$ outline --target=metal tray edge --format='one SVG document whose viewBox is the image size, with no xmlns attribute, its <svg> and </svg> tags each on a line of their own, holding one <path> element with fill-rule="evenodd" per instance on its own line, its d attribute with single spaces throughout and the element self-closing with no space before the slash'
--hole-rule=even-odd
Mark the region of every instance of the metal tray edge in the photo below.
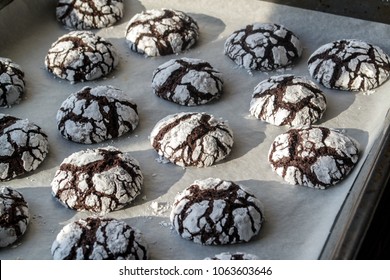
<svg viewBox="0 0 390 280">
<path fill-rule="evenodd" d="M 356 186 L 362 185 L 362 189 L 356 190 L 352 187 L 341 208 L 335 220 L 331 231 L 320 255 L 318 259 L 355 259 L 366 234 L 386 185 L 390 177 L 389 169 L 390 171 L 390 109 L 386 115 L 384 122 L 384 129 L 381 135 L 379 135 L 368 155 L 362 168 L 353 185 Z"/>
</svg>

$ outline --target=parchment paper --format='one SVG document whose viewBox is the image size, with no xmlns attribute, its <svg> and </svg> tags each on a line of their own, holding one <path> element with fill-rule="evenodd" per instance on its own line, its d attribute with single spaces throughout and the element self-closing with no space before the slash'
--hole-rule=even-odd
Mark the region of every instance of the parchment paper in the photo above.
<svg viewBox="0 0 390 280">
<path fill-rule="evenodd" d="M 31 220 L 27 233 L 14 246 L 0 249 L 0 259 L 51 259 L 50 246 L 63 226 L 72 221 L 90 215 L 65 208 L 52 197 L 50 183 L 56 170 L 64 158 L 74 152 L 84 149 L 112 145 L 126 151 L 130 151 L 140 163 L 145 179 L 142 194 L 126 209 L 113 212 L 107 216 L 126 221 L 130 225 L 140 230 L 149 244 L 150 259 L 200 259 L 227 251 L 252 253 L 263 259 L 314 259 L 318 258 L 345 199 L 350 191 L 357 187 L 354 183 L 376 138 L 383 129 L 383 121 L 390 105 L 390 81 L 370 94 L 342 92 L 323 88 L 328 102 L 328 109 L 318 125 L 341 129 L 359 142 L 361 151 L 359 163 L 344 181 L 326 190 L 316 190 L 300 186 L 287 185 L 271 169 L 267 161 L 267 154 L 271 143 L 278 134 L 285 132 L 288 128 L 269 125 L 249 116 L 249 104 L 254 87 L 261 81 L 274 74 L 289 73 L 300 75 L 309 75 L 306 62 L 311 53 L 321 45 L 337 39 L 348 38 L 361 39 L 379 46 L 389 54 L 388 37 L 390 26 L 381 24 L 252 0 L 240 1 L 205 0 L 191 1 L 145 1 L 125 1 L 125 16 L 115 27 L 96 30 L 97 34 L 109 40 L 117 49 L 121 59 L 119 65 L 113 73 L 106 78 L 98 81 L 72 84 L 55 78 L 44 69 L 44 58 L 51 44 L 60 36 L 69 32 L 55 20 L 55 1 L 43 0 L 16 0 L 0 12 L 0 56 L 11 58 L 25 70 L 26 96 L 19 104 L 9 108 L 0 108 L 0 112 L 28 119 L 42 127 L 49 137 L 50 147 L 49 155 L 36 171 L 25 176 L 1 184 L 15 187 L 24 195 L 30 206 Z M 169 221 L 170 208 L 175 195 L 197 179 L 207 178 L 212 176 L 234 181 L 244 185 L 262 201 L 265 207 L 266 221 L 259 235 L 247 244 L 217 246 L 202 246 L 180 238 L 172 228 Z M 58 109 L 67 96 L 87 85 L 94 86 L 105 84 L 112 85 L 127 91 L 138 105 L 140 116 L 140 124 L 135 131 L 115 140 L 95 145 L 83 145 L 67 141 L 57 132 L 55 116 Z M 170 164 L 156 162 L 157 154 L 151 147 L 148 137 L 155 123 L 167 115 L 181 111 L 200 111 L 207 112 L 228 121 L 234 133 L 235 143 L 230 157 L 214 166 L 206 168 L 183 168 Z M 286 70 L 267 73 L 249 72 L 238 67 L 223 54 L 223 45 L 227 37 L 234 31 L 254 22 L 269 22 L 283 24 L 300 38 L 305 48 L 303 55 L 298 64 Z M 200 40 L 194 48 L 182 54 L 153 58 L 146 58 L 129 50 L 124 38 L 125 28 L 131 17 L 142 10 L 162 7 L 178 9 L 187 12 L 199 23 L 201 35 Z M 188 108 L 165 101 L 155 96 L 150 89 L 152 71 L 165 61 L 175 57 L 189 57 L 205 59 L 224 74 L 224 93 L 221 99 L 208 105 Z"/>
</svg>

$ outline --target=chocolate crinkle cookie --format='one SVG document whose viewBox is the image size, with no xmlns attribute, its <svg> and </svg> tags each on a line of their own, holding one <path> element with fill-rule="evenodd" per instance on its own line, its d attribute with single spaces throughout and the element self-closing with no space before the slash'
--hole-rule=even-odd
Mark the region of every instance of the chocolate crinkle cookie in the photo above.
<svg viewBox="0 0 390 280">
<path fill-rule="evenodd" d="M 20 119 L 10 115 L 0 114 L 0 181 L 6 181 L 37 169 L 46 157 L 48 153 L 48 140 L 47 136 L 40 127 L 31 122 L 27 119 Z"/>
<path fill-rule="evenodd" d="M 148 259 L 148 255 L 147 244 L 144 239 L 142 234 L 138 229 L 134 229 L 124 222 L 116 219 L 110 218 L 88 217 L 88 218 L 75 221 L 64 226 L 57 236 L 51 247 L 51 251 L 53 259 L 58 260 L 144 260 Z"/>
<path fill-rule="evenodd" d="M 45 63 L 46 69 L 57 77 L 67 80 L 73 83 L 94 80 L 107 75 L 117 66 L 119 59 L 117 55 L 116 50 L 112 44 L 99 36 L 90 31 L 72 31 L 60 37 L 52 45 L 45 58 Z"/>
<path fill-rule="evenodd" d="M 156 95 L 164 99 L 181 105 L 190 106 L 202 105 L 220 97 L 222 93 L 223 82 L 221 73 L 204 60 L 191 58 L 181 58 L 179 59 L 172 59 L 161 65 L 154 71 L 152 79 L 152 89 Z"/>
<path fill-rule="evenodd" d="M 231 252 L 223 252 L 219 254 L 218 254 L 213 257 L 210 257 L 204 259 L 206 260 L 258 260 L 259 258 L 255 255 L 243 252 L 229 253 Z"/>
<path fill-rule="evenodd" d="M 302 54 L 303 48 L 299 39 L 295 34 L 281 25 L 269 23 L 254 23 L 232 33 L 225 42 L 224 47 L 224 53 L 239 66 L 249 70 L 253 70 L 270 71 L 292 65 Z"/>
<path fill-rule="evenodd" d="M 131 50 L 149 56 L 161 56 L 178 53 L 186 50 L 192 47 L 197 41 L 199 37 L 199 28 L 195 20 L 184 12 L 170 9 L 159 9 L 161 10 L 151 9 L 135 15 L 128 23 L 125 34 L 126 40 Z"/>
<path fill-rule="evenodd" d="M 140 194 L 143 181 L 143 176 L 138 161 L 131 156 L 130 153 L 121 151 L 116 148 L 109 146 L 109 147 L 93 149 L 83 150 L 72 154 L 63 160 L 55 174 L 51 183 L 53 196 L 68 208 L 80 211 L 89 211 L 95 213 L 103 214 L 120 209 L 128 205 Z"/>
<path fill-rule="evenodd" d="M 261 82 L 256 86 L 250 104 L 250 113 L 257 118 L 277 126 L 288 126 L 293 127 L 310 125 L 321 119 L 326 109 L 327 104 L 325 96 L 322 91 L 317 85 L 307 78 L 293 75 L 282 75 L 278 76 L 273 76 L 268 79 Z"/>
<path fill-rule="evenodd" d="M 175 164 L 184 167 L 188 166 L 203 167 L 210 166 L 223 159 L 229 155 L 232 149 L 233 143 L 233 133 L 229 126 L 226 122 L 220 120 L 211 115 L 205 113 L 189 112 L 183 112 L 167 116 L 160 120 L 154 127 L 151 133 L 150 138 L 151 145 L 158 153 L 161 156 Z"/>
<path fill-rule="evenodd" d="M 323 127 L 305 127 L 301 128 L 294 128 L 276 137 L 271 146 L 269 152 L 268 159 L 273 170 L 289 184 L 306 186 L 312 188 L 325 189 L 342 181 L 350 172 L 357 163 L 359 156 L 359 152 L 357 144 L 354 139 L 337 130 Z"/>
<path fill-rule="evenodd" d="M 6 186 L 1 186 L 0 189 L 0 247 L 5 247 L 10 245 L 14 243 L 25 233 L 29 223 L 29 209 L 28 204 L 20 192 L 10 187 Z"/>
<path fill-rule="evenodd" d="M 86 144 L 96 143 L 119 137 L 127 132 L 132 131 L 137 127 L 139 120 L 137 106 L 128 95 L 121 90 L 110 86 L 98 86 L 93 88 L 89 87 L 85 87 L 79 91 L 70 95 L 62 104 L 57 113 L 57 126 L 61 134 L 67 139 L 71 141 Z"/>
<path fill-rule="evenodd" d="M 20 66 L 12 61 L 11 59 L 0 57 L 0 107 L 10 107 L 10 106 L 18 103 L 24 93 L 25 88 L 24 73 Z"/>
<path fill-rule="evenodd" d="M 97 29 L 112 26 L 123 17 L 123 11 L 124 7 L 123 0 L 59 0 L 56 9 L 56 14 L 57 20 L 63 24 L 66 27 L 70 29 Z"/>
<path fill-rule="evenodd" d="M 264 219 L 263 209 L 262 203 L 242 186 L 231 181 L 227 181 L 216 178 L 209 178 L 204 180 L 197 180 L 183 191 L 175 197 L 170 217 L 173 226 L 181 237 L 203 245 L 215 245 L 230 244 L 248 242 L 260 232 Z"/>
<path fill-rule="evenodd" d="M 318 48 L 310 57 L 308 61 L 308 68 L 312 77 L 324 86 L 328 88 L 351 91 L 367 91 L 376 88 L 384 83 L 390 77 L 390 57 L 379 47 L 360 40 L 350 39 L 343 39 L 328 43 Z"/>
</svg>

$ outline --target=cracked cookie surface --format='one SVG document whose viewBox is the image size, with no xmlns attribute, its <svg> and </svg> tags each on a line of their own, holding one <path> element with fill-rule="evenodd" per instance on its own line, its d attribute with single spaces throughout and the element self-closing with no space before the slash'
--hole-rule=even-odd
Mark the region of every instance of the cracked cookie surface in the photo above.
<svg viewBox="0 0 390 280">
<path fill-rule="evenodd" d="M 170 216 L 170 219 L 175 229 L 181 237 L 203 245 L 215 245 L 230 244 L 248 242 L 260 232 L 264 218 L 261 202 L 254 195 L 250 193 L 243 187 L 231 181 L 222 180 L 217 178 L 209 178 L 204 180 L 197 180 L 183 191 L 176 196 L 174 202 Z"/>
<path fill-rule="evenodd" d="M 11 59 L 0 57 L 0 107 L 8 107 L 18 103 L 24 93 L 25 88 L 24 73 L 20 66 L 12 61 Z"/>
<path fill-rule="evenodd" d="M 59 0 L 56 9 L 56 19 L 69 29 L 77 29 L 81 30 L 88 29 L 97 29 L 112 26 L 123 17 L 123 9 L 124 7 L 123 0 Z"/>
<path fill-rule="evenodd" d="M 254 23 L 232 33 L 225 42 L 224 47 L 224 53 L 239 66 L 249 70 L 271 71 L 291 65 L 302 55 L 303 48 L 299 39 L 295 34 L 281 25 L 268 23 Z"/>
<path fill-rule="evenodd" d="M 314 83 L 307 78 L 291 75 L 282 75 L 278 76 L 273 76 L 268 79 L 261 82 L 256 86 L 250 104 L 250 114 L 263 121 L 279 126 L 288 126 L 292 127 L 310 125 L 321 119 L 326 109 L 326 99 L 321 89 Z"/>
<path fill-rule="evenodd" d="M 110 139 L 119 137 L 127 132 L 132 131 L 137 127 L 139 120 L 137 106 L 128 95 L 121 90 L 110 86 L 98 86 L 93 88 L 89 87 L 85 87 L 79 91 L 69 96 L 62 104 L 57 113 L 57 127 L 62 135 L 68 140 L 85 144 L 98 143 Z"/>
<path fill-rule="evenodd" d="M 89 217 L 75 221 L 64 226 L 57 236 L 51 247 L 51 251 L 53 259 L 58 260 L 144 260 L 148 259 L 147 243 L 145 241 L 141 232 L 122 221 L 110 218 Z"/>
<path fill-rule="evenodd" d="M 6 186 L 1 186 L 0 189 L 0 247 L 5 247 L 10 245 L 16 242 L 25 232 L 28 226 L 30 218 L 29 217 L 29 209 L 28 204 L 20 192 L 10 187 Z"/>
<path fill-rule="evenodd" d="M 270 164 L 273 170 L 287 182 L 294 185 L 301 185 L 314 188 L 325 189 L 342 181 L 350 172 L 357 163 L 359 156 L 359 151 L 357 145 L 353 139 L 343 133 L 336 130 L 323 127 L 308 127 L 306 128 L 294 128 L 276 137 L 272 143 L 269 151 L 268 158 Z"/>
<path fill-rule="evenodd" d="M 123 152 L 113 147 L 109 147 L 83 150 L 72 154 L 69 157 L 65 158 L 57 170 L 51 183 L 53 196 L 59 200 L 62 204 L 71 209 L 79 211 L 88 211 L 103 214 L 120 209 L 126 206 L 136 198 L 140 194 L 143 181 L 143 176 L 138 161 L 131 156 L 129 152 Z"/>
<path fill-rule="evenodd" d="M 46 69 L 57 77 L 67 80 L 73 83 L 94 80 L 107 75 L 117 66 L 119 59 L 113 45 L 101 37 L 89 31 L 72 31 L 60 37 L 53 43 L 45 58 L 45 63 Z"/>
<path fill-rule="evenodd" d="M 197 41 L 199 37 L 199 28 L 195 20 L 184 12 L 170 9 L 153 10 L 147 10 L 135 15 L 128 23 L 125 34 L 126 40 L 131 50 L 149 56 L 162 56 L 172 54 L 179 53 L 192 47 Z"/>
<path fill-rule="evenodd" d="M 191 58 L 181 58 L 179 59 L 172 59 L 161 65 L 154 71 L 152 79 L 152 89 L 156 95 L 164 99 L 181 105 L 190 106 L 205 104 L 220 97 L 222 93 L 223 82 L 221 73 L 204 60 Z"/>
<path fill-rule="evenodd" d="M 213 257 L 210 257 L 204 259 L 206 260 L 258 260 L 259 258 L 255 255 L 243 252 L 229 253 L 231 252 L 223 252 L 219 254 L 218 254 Z"/>
<path fill-rule="evenodd" d="M 0 114 L 0 181 L 5 181 L 30 172 L 38 168 L 38 167 L 46 157 L 48 153 L 48 140 L 47 136 L 40 127 L 32 123 L 26 119 L 20 119 L 10 115 Z"/>
<path fill-rule="evenodd" d="M 174 164 L 185 167 L 188 166 L 205 167 L 210 166 L 226 157 L 231 152 L 233 144 L 233 133 L 227 123 L 217 119 L 213 116 L 205 113 L 189 112 L 183 112 L 167 116 L 161 120 L 153 127 L 150 137 L 150 141 L 153 148 L 157 151 L 159 155 L 164 157 Z"/>
<path fill-rule="evenodd" d="M 326 44 L 318 48 L 310 57 L 308 61 L 308 69 L 311 76 L 320 83 L 327 88 L 351 91 L 365 91 L 374 89 L 384 83 L 390 77 L 390 58 L 383 50 L 378 47 L 363 41 L 351 39 L 343 39 Z"/>
</svg>

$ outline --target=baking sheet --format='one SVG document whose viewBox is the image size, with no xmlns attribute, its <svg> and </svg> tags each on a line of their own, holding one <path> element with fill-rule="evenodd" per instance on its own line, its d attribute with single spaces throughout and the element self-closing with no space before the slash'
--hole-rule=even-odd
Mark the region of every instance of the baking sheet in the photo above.
<svg viewBox="0 0 390 280">
<path fill-rule="evenodd" d="M 95 32 L 111 42 L 117 49 L 121 60 L 115 71 L 106 78 L 96 81 L 74 84 L 55 78 L 45 70 L 43 60 L 51 44 L 60 36 L 68 32 L 55 19 L 55 1 L 43 0 L 33 1 L 17 0 L 0 11 L 0 56 L 11 58 L 24 69 L 26 76 L 26 97 L 21 103 L 10 108 L 0 108 L 0 112 L 28 119 L 42 127 L 49 137 L 50 147 L 49 155 L 35 172 L 2 184 L 11 186 L 22 192 L 30 206 L 31 220 L 28 230 L 23 238 L 13 246 L 0 249 L 0 259 L 51 259 L 50 248 L 57 234 L 65 224 L 90 214 L 66 209 L 52 197 L 50 183 L 56 170 L 64 158 L 74 152 L 84 149 L 112 145 L 126 151 L 130 151 L 140 163 L 145 179 L 142 193 L 135 202 L 125 209 L 109 213 L 109 217 L 120 219 L 141 230 L 150 246 L 150 259 L 201 259 L 222 252 L 243 251 L 257 255 L 262 259 L 315 259 L 319 258 L 348 194 L 361 186 L 355 186 L 366 159 L 384 128 L 385 116 L 390 104 L 390 82 L 371 93 L 361 94 L 324 89 L 329 106 L 319 125 L 342 129 L 360 143 L 361 156 L 358 164 L 350 175 L 341 183 L 327 190 L 315 190 L 304 187 L 287 185 L 271 169 L 267 162 L 268 149 L 274 138 L 288 129 L 263 123 L 249 116 L 249 104 L 254 87 L 261 81 L 274 74 L 289 73 L 308 75 L 306 62 L 311 53 L 321 45 L 334 40 L 345 38 L 361 39 L 379 46 L 390 54 L 390 48 L 386 39 L 390 29 L 388 25 L 316 12 L 256 0 L 238 1 L 137 1 L 125 1 L 125 16 L 117 25 Z M 203 246 L 180 238 L 172 228 L 169 221 L 170 207 L 176 194 L 197 179 L 207 178 L 212 176 L 234 181 L 244 185 L 254 193 L 264 204 L 266 221 L 259 235 L 249 243 L 235 245 L 213 246 Z M 115 140 L 93 145 L 85 145 L 70 142 L 62 138 L 56 128 L 55 115 L 63 100 L 70 94 L 88 85 L 93 86 L 103 85 L 112 85 L 127 91 L 138 105 L 140 116 L 140 124 L 135 131 Z M 233 151 L 226 160 L 208 168 L 183 168 L 170 164 L 164 164 L 157 161 L 157 153 L 151 148 L 148 137 L 155 123 L 167 115 L 181 111 L 196 111 L 209 113 L 228 121 L 234 133 L 235 141 Z M 303 55 L 297 65 L 286 70 L 267 73 L 251 72 L 239 68 L 223 54 L 223 43 L 232 32 L 254 22 L 270 22 L 283 24 L 300 38 L 305 48 Z M 124 34 L 127 23 L 133 15 L 143 10 L 162 7 L 178 9 L 187 12 L 198 22 L 201 34 L 198 45 L 183 54 L 152 58 L 146 58 L 130 51 L 125 43 Z M 188 108 L 168 102 L 154 96 L 150 88 L 152 71 L 165 61 L 176 57 L 189 57 L 205 59 L 224 74 L 224 94 L 220 100 L 203 106 Z"/>
</svg>

